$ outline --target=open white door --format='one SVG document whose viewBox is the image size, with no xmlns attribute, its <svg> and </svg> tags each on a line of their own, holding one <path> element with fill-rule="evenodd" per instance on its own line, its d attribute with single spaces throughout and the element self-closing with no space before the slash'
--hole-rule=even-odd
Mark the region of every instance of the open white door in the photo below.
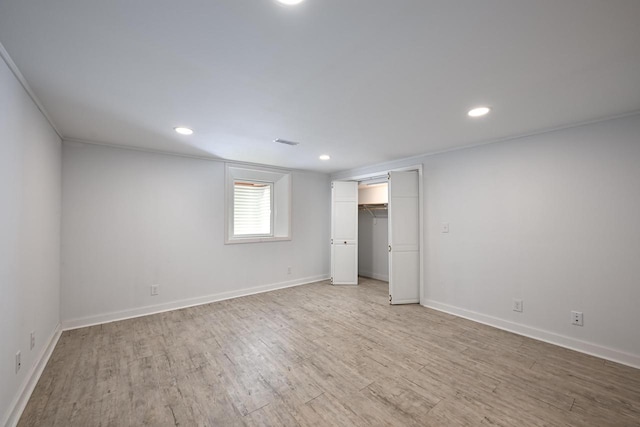
<svg viewBox="0 0 640 427">
<path fill-rule="evenodd" d="M 420 303 L 420 234 L 419 211 L 419 176 L 417 171 L 408 171 L 406 172 L 389 172 L 388 232 L 389 244 L 389 291 L 391 304 Z"/>
<path fill-rule="evenodd" d="M 358 285 L 358 249 L 357 245 L 358 233 L 358 193 L 357 182 L 351 181 L 333 181 L 332 186 L 332 206 L 331 229 L 331 283 L 335 285 Z"/>
</svg>

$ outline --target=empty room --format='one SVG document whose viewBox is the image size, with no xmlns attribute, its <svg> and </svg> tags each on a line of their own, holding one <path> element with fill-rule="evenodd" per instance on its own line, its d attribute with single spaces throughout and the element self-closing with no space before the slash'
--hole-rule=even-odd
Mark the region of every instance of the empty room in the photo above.
<svg viewBox="0 0 640 427">
<path fill-rule="evenodd" d="M 0 0 L 0 426 L 503 426 L 640 426 L 640 0 L 333 0 L 89 1 Z"/>
</svg>

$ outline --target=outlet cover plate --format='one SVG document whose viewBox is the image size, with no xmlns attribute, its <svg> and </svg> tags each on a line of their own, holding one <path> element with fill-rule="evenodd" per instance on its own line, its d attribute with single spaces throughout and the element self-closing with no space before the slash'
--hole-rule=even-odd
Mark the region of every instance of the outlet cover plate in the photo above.
<svg viewBox="0 0 640 427">
<path fill-rule="evenodd" d="M 513 302 L 513 311 L 519 312 L 523 312 L 523 300 L 521 299 L 515 299 L 514 297 Z"/>
<path fill-rule="evenodd" d="M 573 325 L 579 326 L 583 326 L 583 312 L 573 311 L 571 313 L 571 321 Z"/>
</svg>

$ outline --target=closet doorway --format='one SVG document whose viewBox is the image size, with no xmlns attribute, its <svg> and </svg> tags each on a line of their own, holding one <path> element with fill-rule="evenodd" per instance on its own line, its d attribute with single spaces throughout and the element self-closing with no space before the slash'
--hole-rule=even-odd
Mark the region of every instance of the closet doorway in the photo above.
<svg viewBox="0 0 640 427">
<path fill-rule="evenodd" d="M 357 285 L 359 275 L 389 282 L 389 300 L 391 304 L 420 303 L 422 283 L 422 266 L 421 249 L 422 245 L 421 212 L 421 168 L 389 172 L 382 176 L 356 177 L 350 180 L 332 182 L 332 219 L 331 260 L 332 284 Z"/>
<path fill-rule="evenodd" d="M 388 248 L 389 244 L 388 235 L 388 181 L 385 176 L 381 183 L 379 179 L 368 181 L 362 181 L 358 183 L 358 275 L 387 282 L 389 281 L 389 273 Z"/>
</svg>

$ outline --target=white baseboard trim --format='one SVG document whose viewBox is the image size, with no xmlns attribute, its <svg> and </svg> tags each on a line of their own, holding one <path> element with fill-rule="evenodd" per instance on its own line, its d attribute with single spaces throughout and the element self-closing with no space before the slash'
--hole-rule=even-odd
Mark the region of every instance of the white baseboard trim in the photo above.
<svg viewBox="0 0 640 427">
<path fill-rule="evenodd" d="M 592 343 L 573 338 L 567 336 L 544 330 L 509 321 L 495 317 L 468 310 L 431 300 L 426 300 L 420 305 L 430 308 L 500 329 L 538 340 L 622 364 L 632 367 L 640 369 L 640 356 Z"/>
<path fill-rule="evenodd" d="M 389 281 L 388 275 L 384 275 L 376 273 L 359 271 L 359 276 L 361 276 L 387 282 Z"/>
<path fill-rule="evenodd" d="M 288 281 L 225 292 L 199 297 L 180 300 L 154 305 L 146 306 L 92 316 L 66 320 L 62 321 L 62 330 L 69 330 L 91 326 L 164 312 L 191 307 L 234 298 L 245 296 L 312 283 L 330 279 L 329 275 L 325 274 Z"/>
<path fill-rule="evenodd" d="M 57 324 L 52 334 L 49 338 L 47 345 L 42 348 L 41 352 L 33 365 L 27 375 L 8 411 L 3 424 L 6 427 L 15 427 L 18 423 L 21 416 L 50 357 L 62 333 L 61 325 Z"/>
</svg>

